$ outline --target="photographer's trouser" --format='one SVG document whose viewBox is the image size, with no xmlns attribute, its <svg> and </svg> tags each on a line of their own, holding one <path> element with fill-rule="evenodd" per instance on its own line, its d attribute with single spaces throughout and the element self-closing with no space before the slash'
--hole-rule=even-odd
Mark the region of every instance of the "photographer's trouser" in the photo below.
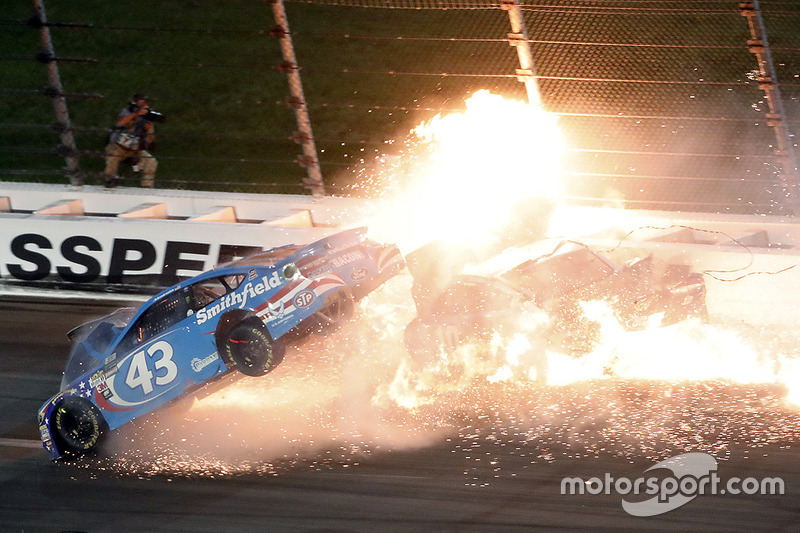
<svg viewBox="0 0 800 533">
<path fill-rule="evenodd" d="M 138 158 L 138 165 L 141 172 L 141 187 L 153 188 L 155 176 L 158 164 L 157 160 L 148 152 L 144 150 L 128 150 L 115 143 L 109 143 L 105 149 L 105 178 L 107 182 L 117 179 L 119 163 L 123 160 L 129 157 L 133 157 Z"/>
</svg>

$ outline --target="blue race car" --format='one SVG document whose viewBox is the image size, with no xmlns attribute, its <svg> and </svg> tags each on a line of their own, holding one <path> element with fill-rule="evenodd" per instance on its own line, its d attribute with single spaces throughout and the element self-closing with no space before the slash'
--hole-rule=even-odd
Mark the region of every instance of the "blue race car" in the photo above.
<svg viewBox="0 0 800 533">
<path fill-rule="evenodd" d="M 97 448 L 104 434 L 164 405 L 194 393 L 234 370 L 249 376 L 262 376 L 279 365 L 288 344 L 312 333 L 327 335 L 352 316 L 354 303 L 396 274 L 405 264 L 396 246 L 377 244 L 367 239 L 365 227 L 344 231 L 302 247 L 291 245 L 269 250 L 188 279 L 156 295 L 138 309 L 122 309 L 69 332 L 73 345 L 59 392 L 39 409 L 38 419 L 43 445 L 53 459 L 84 454 Z"/>
</svg>

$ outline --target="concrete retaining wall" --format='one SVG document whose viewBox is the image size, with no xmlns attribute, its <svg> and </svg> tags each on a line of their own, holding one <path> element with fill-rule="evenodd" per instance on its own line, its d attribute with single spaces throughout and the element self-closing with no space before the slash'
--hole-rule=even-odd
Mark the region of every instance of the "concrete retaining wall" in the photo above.
<svg viewBox="0 0 800 533">
<path fill-rule="evenodd" d="M 232 258 L 252 251 L 291 243 L 304 244 L 363 221 L 364 200 L 326 197 L 318 200 L 308 196 L 239 194 L 122 188 L 110 190 L 88 186 L 77 189 L 68 186 L 0 183 L 0 298 L 41 293 L 49 298 L 83 294 L 93 298 L 123 293 L 137 297 L 173 283 L 176 276 L 194 275 Z M 688 264 L 696 271 L 707 272 L 711 310 L 725 311 L 735 293 L 738 300 L 749 298 L 755 292 L 765 296 L 757 301 L 779 301 L 788 305 L 800 290 L 800 222 L 792 218 L 581 208 L 559 209 L 559 216 L 571 226 L 564 236 L 580 239 L 598 249 L 615 249 L 617 254 L 651 253 L 666 262 Z"/>
</svg>

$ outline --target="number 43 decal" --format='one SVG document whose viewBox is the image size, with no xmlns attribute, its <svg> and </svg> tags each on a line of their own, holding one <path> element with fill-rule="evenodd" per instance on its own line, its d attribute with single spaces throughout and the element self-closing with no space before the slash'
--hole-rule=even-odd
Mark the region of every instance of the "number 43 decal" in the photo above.
<svg viewBox="0 0 800 533">
<path fill-rule="evenodd" d="M 131 389 L 141 387 L 144 395 L 150 394 L 154 389 L 154 384 L 160 386 L 168 385 L 177 377 L 178 371 L 177 365 L 172 361 L 173 349 L 171 345 L 165 341 L 157 341 L 146 349 L 135 353 L 132 357 L 125 381 Z M 148 359 L 154 359 L 154 365 L 155 371 L 151 370 L 148 364 Z"/>
</svg>

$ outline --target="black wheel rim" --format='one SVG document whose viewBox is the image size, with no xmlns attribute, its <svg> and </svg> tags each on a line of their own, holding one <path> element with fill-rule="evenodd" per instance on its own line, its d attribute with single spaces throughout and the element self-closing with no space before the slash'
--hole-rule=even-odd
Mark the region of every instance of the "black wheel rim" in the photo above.
<svg viewBox="0 0 800 533">
<path fill-rule="evenodd" d="M 271 347 L 264 339 L 257 335 L 253 335 L 250 330 L 246 330 L 240 333 L 236 332 L 230 337 L 231 354 L 236 364 L 251 368 L 262 365 L 264 360 L 269 358 Z"/>
<path fill-rule="evenodd" d="M 59 413 L 60 435 L 71 452 L 85 450 L 93 446 L 99 437 L 97 420 L 87 409 L 77 408 L 71 408 L 68 406 L 60 406 Z"/>
</svg>

